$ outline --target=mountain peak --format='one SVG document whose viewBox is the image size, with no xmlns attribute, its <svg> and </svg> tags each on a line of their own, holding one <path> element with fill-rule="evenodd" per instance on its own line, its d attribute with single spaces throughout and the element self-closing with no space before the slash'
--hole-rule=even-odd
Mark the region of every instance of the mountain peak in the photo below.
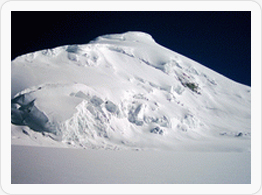
<svg viewBox="0 0 262 195">
<path fill-rule="evenodd" d="M 101 36 L 88 44 L 80 45 L 71 45 L 40 51 L 25 55 L 12 61 L 12 86 L 11 117 L 13 125 L 12 133 L 18 137 L 30 136 L 35 142 L 42 139 L 34 137 L 36 131 L 58 135 L 61 142 L 74 147 L 91 148 L 123 149 L 168 148 L 176 150 L 190 147 L 195 150 L 197 141 L 199 150 L 202 150 L 203 142 L 209 145 L 203 150 L 230 150 L 250 150 L 250 142 L 251 116 L 250 109 L 250 87 L 244 86 L 232 81 L 192 60 L 157 44 L 150 35 L 142 32 L 128 32 L 121 34 L 114 34 Z M 233 147 L 231 141 L 237 144 Z"/>
<path fill-rule="evenodd" d="M 105 40 L 110 41 L 108 40 L 115 41 L 122 41 L 133 42 L 150 43 L 155 43 L 155 41 L 150 34 L 144 32 L 136 31 L 128 31 L 128 32 L 117 34 L 109 34 L 101 36 L 100 36 L 93 41 L 95 42 L 99 42 Z"/>
</svg>

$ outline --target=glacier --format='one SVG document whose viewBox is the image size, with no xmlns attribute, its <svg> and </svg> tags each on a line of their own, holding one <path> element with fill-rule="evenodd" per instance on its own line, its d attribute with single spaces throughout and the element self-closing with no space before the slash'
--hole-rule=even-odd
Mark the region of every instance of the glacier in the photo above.
<svg viewBox="0 0 262 195">
<path fill-rule="evenodd" d="M 251 151 L 251 88 L 233 81 L 214 71 L 176 52 L 170 50 L 160 45 L 148 33 L 132 31 L 120 34 L 111 34 L 98 37 L 87 44 L 77 45 L 67 45 L 26 54 L 18 57 L 11 62 L 11 100 L 12 144 L 17 144 L 68 147 L 90 149 L 128 150 L 145 150 L 150 149 L 180 151 Z"/>
</svg>

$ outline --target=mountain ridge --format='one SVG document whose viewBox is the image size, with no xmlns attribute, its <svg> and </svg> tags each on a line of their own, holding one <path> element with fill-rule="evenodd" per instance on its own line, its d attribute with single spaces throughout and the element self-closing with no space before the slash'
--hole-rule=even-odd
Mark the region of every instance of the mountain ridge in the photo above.
<svg viewBox="0 0 262 195">
<path fill-rule="evenodd" d="M 127 33 L 100 36 L 87 44 L 77 45 L 69 45 L 30 53 L 19 57 L 12 61 L 12 122 L 22 124 L 21 128 L 12 128 L 13 137 L 24 137 L 26 131 L 29 137 L 40 136 L 35 131 L 42 132 L 57 140 L 70 147 L 118 149 L 129 149 L 164 148 L 175 149 L 192 145 L 191 149 L 196 146 L 203 150 L 202 143 L 213 144 L 210 150 L 217 148 L 224 150 L 250 150 L 251 122 L 250 96 L 251 88 L 233 81 L 213 71 L 198 63 L 164 47 L 156 43 L 152 36 L 141 32 L 125 32 Z M 28 116 L 27 110 L 22 104 L 30 104 L 32 110 Z M 36 119 L 41 127 L 36 128 Z M 47 123 L 45 117 L 49 118 Z"/>
</svg>

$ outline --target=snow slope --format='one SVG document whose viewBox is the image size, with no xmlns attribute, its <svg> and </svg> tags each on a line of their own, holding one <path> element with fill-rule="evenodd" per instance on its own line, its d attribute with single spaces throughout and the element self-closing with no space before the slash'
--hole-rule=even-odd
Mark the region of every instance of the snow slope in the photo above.
<svg viewBox="0 0 262 195">
<path fill-rule="evenodd" d="M 34 52 L 18 57 L 12 61 L 12 97 L 12 145 L 27 145 L 105 149 L 118 150 L 126 149 L 139 150 L 151 149 L 185 151 L 250 151 L 251 137 L 251 88 L 235 82 L 213 71 L 198 63 L 164 47 L 156 43 L 150 35 L 142 32 L 129 32 L 125 33 L 101 36 L 87 44 L 79 45 L 70 45 Z"/>
</svg>

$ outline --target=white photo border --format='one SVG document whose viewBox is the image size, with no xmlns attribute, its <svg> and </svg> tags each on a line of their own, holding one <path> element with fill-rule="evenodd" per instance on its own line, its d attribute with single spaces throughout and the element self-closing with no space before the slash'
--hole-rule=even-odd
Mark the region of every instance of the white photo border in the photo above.
<svg viewBox="0 0 262 195">
<path fill-rule="evenodd" d="M 261 52 L 261 9 L 258 3 L 254 1 L 9 1 L 2 5 L 1 12 L 1 185 L 3 192 L 11 194 L 52 194 L 56 193 L 63 194 L 86 194 L 86 188 L 92 194 L 188 194 L 252 194 L 257 192 L 261 186 Z M 41 184 L 28 184 L 24 185 L 20 184 L 11 184 L 11 124 L 10 114 L 4 113 L 11 113 L 10 105 L 6 102 L 10 102 L 11 86 L 11 11 L 251 11 L 252 36 L 251 41 L 252 52 L 251 55 L 251 70 L 252 74 L 251 89 L 251 103 L 251 118 L 252 139 L 251 146 L 252 150 L 251 155 L 251 184 L 246 184 L 242 185 L 238 184 L 202 184 L 198 185 L 184 184 L 163 184 L 159 185 L 139 184 L 116 185 L 102 184 L 75 184 L 69 185 L 61 184 L 57 185 Z"/>
</svg>

